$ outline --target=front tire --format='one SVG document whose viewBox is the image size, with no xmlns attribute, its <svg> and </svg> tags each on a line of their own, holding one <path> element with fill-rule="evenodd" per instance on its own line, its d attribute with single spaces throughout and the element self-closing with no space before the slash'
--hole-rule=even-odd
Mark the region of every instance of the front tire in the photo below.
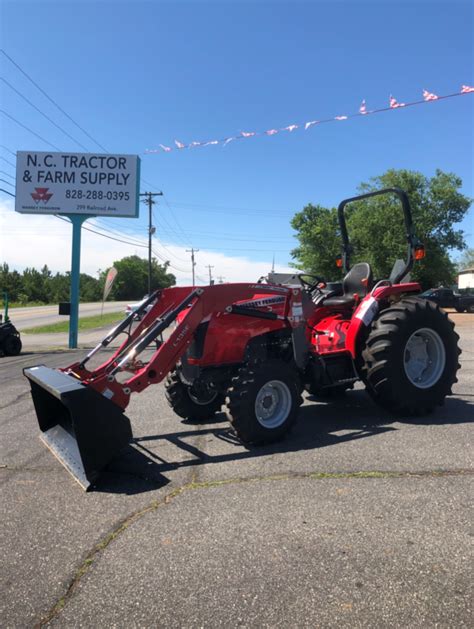
<svg viewBox="0 0 474 629">
<path fill-rule="evenodd" d="M 206 389 L 195 390 L 190 386 L 184 383 L 181 379 L 178 371 L 176 369 L 168 375 L 165 384 L 166 398 L 170 406 L 176 414 L 185 419 L 203 422 L 212 418 L 216 413 L 220 411 L 224 402 L 224 398 L 223 394 L 216 390 Z"/>
<path fill-rule="evenodd" d="M 446 396 L 451 394 L 451 386 L 457 381 L 456 374 L 459 367 L 458 358 L 460 351 L 458 347 L 458 336 L 454 330 L 454 325 L 445 312 L 432 302 L 415 298 L 406 298 L 382 312 L 373 325 L 362 354 L 364 363 L 362 368 L 368 392 L 378 404 L 392 412 L 420 415 L 432 411 L 435 406 L 442 405 Z"/>
<path fill-rule="evenodd" d="M 292 427 L 296 420 L 299 407 L 303 401 L 300 392 L 300 385 L 294 370 L 284 362 L 276 360 L 270 360 L 256 365 L 245 365 L 239 369 L 238 375 L 234 377 L 226 401 L 228 418 L 237 435 L 244 443 L 253 444 L 273 442 L 282 438 Z"/>
</svg>

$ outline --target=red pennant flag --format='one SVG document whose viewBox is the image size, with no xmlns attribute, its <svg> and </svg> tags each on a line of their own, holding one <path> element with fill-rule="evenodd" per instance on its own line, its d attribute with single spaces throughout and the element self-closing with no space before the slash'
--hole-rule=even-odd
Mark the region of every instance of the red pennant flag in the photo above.
<svg viewBox="0 0 474 629">
<path fill-rule="evenodd" d="M 406 105 L 403 103 L 399 103 L 391 94 L 390 96 L 389 102 L 390 104 L 390 108 L 394 108 L 403 107 Z"/>
<path fill-rule="evenodd" d="M 287 131 L 291 132 L 298 128 L 298 125 L 292 124 L 294 125 L 290 125 L 284 128 L 282 129 Z"/>
<path fill-rule="evenodd" d="M 161 144 L 159 145 L 161 149 L 165 152 L 169 152 L 172 151 L 172 148 Z"/>
<path fill-rule="evenodd" d="M 265 134 L 270 136 L 278 133 L 278 130 L 276 129 L 271 129 L 266 131 L 265 130 Z"/>
<path fill-rule="evenodd" d="M 184 146 L 186 145 L 181 142 L 177 140 L 174 140 L 175 144 L 178 149 L 182 149 L 187 148 Z"/>
<path fill-rule="evenodd" d="M 361 104 L 359 108 L 359 113 L 365 115 L 363 114 L 367 114 L 366 103 L 365 99 L 364 99 Z"/>
<path fill-rule="evenodd" d="M 255 136 L 257 134 L 254 132 L 246 132 L 242 131 L 241 134 L 241 136 L 246 138 L 249 137 Z"/>
<path fill-rule="evenodd" d="M 349 117 L 342 115 L 340 116 L 335 116 L 334 120 L 345 120 Z"/>
<path fill-rule="evenodd" d="M 466 85 L 462 85 L 461 92 L 462 93 L 467 93 L 474 92 L 474 87 Z"/>
<path fill-rule="evenodd" d="M 312 121 L 306 122 L 304 127 L 305 129 L 306 130 L 312 126 L 317 124 L 320 122 L 316 120 L 314 121 Z"/>
<path fill-rule="evenodd" d="M 428 101 L 437 100 L 438 98 L 437 94 L 431 93 L 425 89 L 423 89 L 423 97 L 424 101 Z"/>
</svg>

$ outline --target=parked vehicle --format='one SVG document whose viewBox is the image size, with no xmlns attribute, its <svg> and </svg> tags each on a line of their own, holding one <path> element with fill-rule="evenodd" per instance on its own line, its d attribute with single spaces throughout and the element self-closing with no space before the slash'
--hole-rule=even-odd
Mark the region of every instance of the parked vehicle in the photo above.
<svg viewBox="0 0 474 629">
<path fill-rule="evenodd" d="M 313 392 L 346 389 L 361 379 L 373 400 L 390 411 L 411 415 L 425 414 L 443 403 L 457 377 L 459 349 L 453 322 L 434 302 L 419 298 L 420 284 L 403 281 L 416 260 L 424 256 L 424 248 L 414 235 L 409 201 L 406 193 L 396 187 L 344 200 L 337 208 L 343 245 L 342 263 L 346 272 L 341 289 L 327 293 L 324 277 L 299 275 L 300 287 L 260 283 L 168 288 L 154 292 L 82 360 L 59 370 L 40 365 L 23 370 L 29 381 L 43 440 L 85 490 L 96 481 L 102 469 L 132 438 L 130 420 L 123 414 L 132 394 L 166 379 L 166 398 L 178 417 L 207 422 L 224 406 L 234 432 L 246 445 L 271 442 L 283 437 L 296 422 L 304 388 Z M 386 193 L 396 194 L 402 203 L 408 246 L 407 261 L 392 279 L 374 281 L 369 263 L 350 264 L 350 248 L 344 213 L 346 204 Z M 96 369 L 88 369 L 87 362 L 121 333 L 126 336 L 119 348 Z M 138 358 L 146 347 L 154 351 L 147 360 Z M 176 322 L 175 327 L 164 341 L 160 334 Z M 132 329 L 135 314 L 144 315 L 142 320 Z"/>
<path fill-rule="evenodd" d="M 445 288 L 439 288 L 435 289 L 431 289 L 421 293 L 420 297 L 427 299 L 435 303 L 442 308 L 455 308 L 457 312 L 461 313 L 464 312 L 474 313 L 474 295 L 463 295 L 459 293 L 455 293 L 453 290 Z"/>
<path fill-rule="evenodd" d="M 150 304 L 146 307 L 144 311 L 140 310 L 140 306 L 147 300 L 148 296 L 149 295 L 145 295 L 141 301 L 134 303 L 129 304 L 126 306 L 125 313 L 128 316 L 134 312 L 134 319 L 140 321 L 142 317 L 150 311 L 152 307 L 152 304 Z"/>
</svg>

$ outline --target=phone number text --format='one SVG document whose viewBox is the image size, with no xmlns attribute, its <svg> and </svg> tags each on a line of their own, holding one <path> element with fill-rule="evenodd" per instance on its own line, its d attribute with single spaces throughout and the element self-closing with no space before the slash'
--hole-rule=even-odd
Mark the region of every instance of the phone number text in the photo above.
<svg viewBox="0 0 474 629">
<path fill-rule="evenodd" d="M 110 191 L 104 192 L 100 190 L 80 190 L 68 189 L 65 194 L 66 198 L 71 199 L 101 200 L 115 201 L 119 200 L 123 200 L 127 201 L 131 198 L 129 192 Z"/>
</svg>

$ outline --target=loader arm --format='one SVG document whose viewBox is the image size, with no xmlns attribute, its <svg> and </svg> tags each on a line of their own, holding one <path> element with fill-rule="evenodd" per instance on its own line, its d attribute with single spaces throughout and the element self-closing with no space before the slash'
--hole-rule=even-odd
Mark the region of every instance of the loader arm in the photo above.
<svg viewBox="0 0 474 629">
<path fill-rule="evenodd" d="M 250 299 L 257 294 L 280 295 L 286 297 L 282 316 L 275 313 L 262 313 L 262 316 L 280 319 L 290 327 L 299 325 L 299 319 L 291 316 L 293 303 L 301 303 L 301 289 L 259 284 L 230 284 L 195 288 L 177 288 L 165 289 L 157 296 L 155 305 L 109 360 L 93 371 L 89 371 L 84 367 L 85 361 L 73 365 L 63 370 L 68 374 L 74 376 L 106 397 L 123 409 L 128 405 L 131 393 L 142 391 L 150 385 L 161 382 L 175 366 L 188 347 L 199 324 L 210 315 L 240 313 L 234 303 Z M 145 365 L 136 359 L 142 351 L 156 340 L 158 347 Z M 164 331 L 172 325 L 182 311 L 186 311 L 184 316 L 168 338 L 162 342 L 157 340 Z M 132 376 L 119 382 L 117 378 L 123 372 L 130 372 Z M 242 316 L 248 316 L 247 310 Z M 116 329 L 124 329 L 119 325 Z M 96 347 L 91 354 L 95 353 Z"/>
<path fill-rule="evenodd" d="M 24 374 L 28 379 L 41 433 L 40 438 L 83 488 L 88 489 L 95 483 L 101 472 L 114 456 L 130 443 L 132 436 L 130 421 L 123 412 L 128 404 L 131 393 L 141 391 L 151 384 L 159 382 L 172 370 L 190 343 L 199 324 L 208 317 L 217 313 L 281 319 L 283 325 L 297 328 L 301 323 L 301 290 L 269 285 L 253 284 L 231 284 L 196 288 L 171 288 L 155 292 L 141 307 L 155 303 L 135 329 L 131 331 L 132 315 L 119 324 L 81 361 L 61 370 L 52 369 L 41 365 L 24 369 Z M 285 296 L 282 314 L 246 310 L 240 313 L 234 302 L 250 299 L 256 294 Z M 105 348 L 124 331 L 128 336 L 110 358 L 93 371 L 85 367 L 90 358 Z M 146 364 L 137 359 L 140 353 L 155 342 L 156 349 Z M 182 312 L 182 318 L 166 340 L 162 340 L 162 333 L 175 322 Z"/>
</svg>

